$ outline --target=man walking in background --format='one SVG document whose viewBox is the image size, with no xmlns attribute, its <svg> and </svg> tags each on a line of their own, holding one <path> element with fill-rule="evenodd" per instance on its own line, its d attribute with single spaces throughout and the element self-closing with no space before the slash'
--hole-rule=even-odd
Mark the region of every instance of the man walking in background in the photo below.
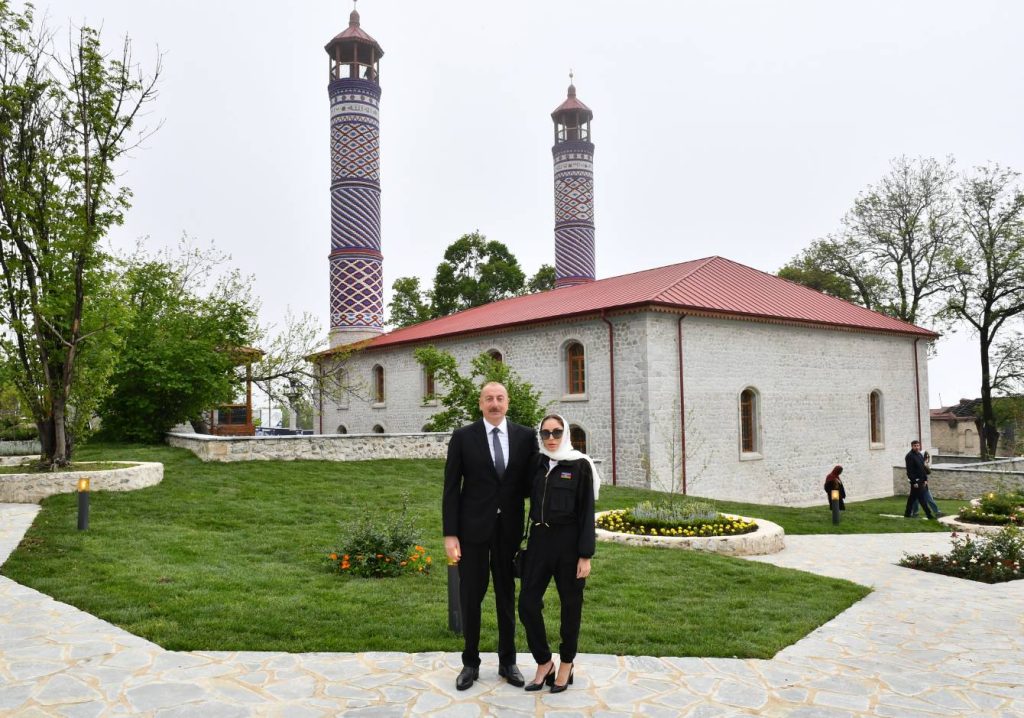
<svg viewBox="0 0 1024 718">
<path fill-rule="evenodd" d="M 915 439 L 911 444 L 911 450 L 906 454 L 905 461 L 907 476 L 910 483 L 910 493 L 907 500 L 904 517 L 912 519 L 912 509 L 915 502 L 919 503 L 929 519 L 935 518 L 925 500 L 923 491 L 927 477 L 924 457 L 921 452 L 921 442 Z"/>
</svg>

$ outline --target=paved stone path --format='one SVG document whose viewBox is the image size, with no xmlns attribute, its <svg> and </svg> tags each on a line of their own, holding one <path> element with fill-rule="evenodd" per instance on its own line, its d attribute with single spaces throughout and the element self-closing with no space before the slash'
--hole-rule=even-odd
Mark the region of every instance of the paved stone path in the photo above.
<svg viewBox="0 0 1024 718">
<path fill-rule="evenodd" d="M 7 716 L 318 716 L 342 714 L 356 716 L 607 716 L 782 716 L 824 718 L 855 716 L 1024 716 L 1024 581 L 991 586 L 903 569 L 892 564 L 905 552 L 945 550 L 949 536 L 932 534 L 789 537 L 783 553 L 751 559 L 856 581 L 876 588 L 870 596 L 770 660 L 628 657 L 580 655 L 575 685 L 562 695 L 528 694 L 497 679 L 495 654 L 485 655 L 480 681 L 465 693 L 453 689 L 460 658 L 456 653 L 285 654 L 281 653 L 171 652 L 0 576 L 0 715 Z M 0 563 L 9 555 L 35 516 L 36 505 L 0 504 Z M 519 662 L 526 673 L 532 664 L 524 653 Z"/>
</svg>

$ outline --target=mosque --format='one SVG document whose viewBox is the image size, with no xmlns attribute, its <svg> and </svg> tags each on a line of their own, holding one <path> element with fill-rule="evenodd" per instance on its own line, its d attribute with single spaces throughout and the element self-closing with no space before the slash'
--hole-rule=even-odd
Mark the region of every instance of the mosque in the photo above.
<svg viewBox="0 0 1024 718">
<path fill-rule="evenodd" d="M 916 437 L 930 447 L 927 395 L 927 345 L 937 334 L 714 255 L 615 277 L 595 277 L 593 112 L 569 85 L 567 97 L 553 112 L 556 289 L 508 299 L 386 333 L 383 327 L 383 260 L 380 221 L 379 130 L 381 45 L 361 28 L 359 14 L 353 10 L 348 28 L 328 42 L 331 157 L 330 348 L 312 357 L 327 372 L 339 368 L 358 394 L 321 401 L 315 423 L 321 433 L 417 433 L 440 407 L 425 398 L 434 393 L 433 380 L 412 357 L 415 348 L 431 344 L 454 355 L 464 369 L 479 353 L 490 353 L 539 390 L 550 409 L 570 419 L 573 443 L 601 461 L 604 482 L 715 498 L 787 505 L 821 503 L 823 478 L 834 464 L 843 464 L 848 495 L 859 499 L 893 495 L 893 472 Z"/>
</svg>

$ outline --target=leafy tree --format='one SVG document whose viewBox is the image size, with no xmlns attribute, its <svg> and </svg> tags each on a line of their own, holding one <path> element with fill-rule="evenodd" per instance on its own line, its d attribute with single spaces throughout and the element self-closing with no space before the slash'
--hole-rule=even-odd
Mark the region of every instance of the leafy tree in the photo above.
<svg viewBox="0 0 1024 718">
<path fill-rule="evenodd" d="M 857 296 L 852 288 L 850 280 L 835 273 L 823 269 L 820 264 L 809 260 L 804 255 L 791 261 L 776 273 L 779 277 L 808 287 L 837 298 L 852 302 L 857 301 Z"/>
<path fill-rule="evenodd" d="M 448 388 L 447 392 L 437 396 L 444 409 L 430 418 L 426 426 L 427 431 L 450 431 L 483 417 L 479 407 L 479 397 L 483 386 L 489 382 L 496 381 L 504 385 L 508 391 L 509 401 L 508 420 L 528 426 L 535 426 L 543 418 L 546 408 L 541 402 L 540 392 L 534 391 L 531 383 L 522 381 L 510 367 L 485 353 L 473 358 L 469 377 L 460 374 L 456 360 L 452 354 L 431 346 L 415 349 L 414 356 L 428 373 L 432 373 L 436 381 Z"/>
<path fill-rule="evenodd" d="M 388 324 L 399 328 L 423 322 L 433 317 L 433 310 L 429 303 L 429 298 L 421 291 L 419 277 L 399 277 L 392 285 L 393 294 L 389 307 L 389 313 Z"/>
<path fill-rule="evenodd" d="M 235 368 L 243 359 L 237 351 L 250 343 L 255 325 L 256 305 L 248 298 L 252 294 L 246 281 L 234 271 L 218 278 L 210 291 L 205 286 L 215 268 L 226 258 L 213 252 L 191 249 L 184 241 L 177 257 L 167 253 L 154 259 L 139 253 L 125 261 L 124 281 L 131 318 L 122 332 L 123 346 L 110 379 L 112 391 L 100 407 L 104 435 L 120 440 L 149 442 L 160 441 L 167 430 L 177 424 L 198 417 L 205 409 L 233 401 L 241 385 Z"/>
<path fill-rule="evenodd" d="M 554 289 L 556 284 L 556 271 L 553 265 L 543 264 L 533 276 L 527 281 L 524 293 L 536 293 L 549 290 Z"/>
<path fill-rule="evenodd" d="M 855 199 L 853 206 L 842 220 L 843 228 L 838 234 L 815 242 L 784 268 L 789 278 L 841 297 L 841 284 L 846 282 L 853 293 L 852 299 L 863 306 L 914 323 L 930 318 L 941 306 L 941 296 L 948 288 L 953 272 L 948 260 L 948 252 L 959 233 L 959 219 L 952 186 L 953 176 L 953 159 L 941 162 L 931 158 L 911 159 L 900 157 L 891 161 L 889 171 L 876 186 L 870 186 Z"/>
<path fill-rule="evenodd" d="M 129 189 L 119 186 L 115 164 L 142 139 L 135 125 L 141 110 L 154 96 L 159 64 L 147 79 L 133 63 L 128 39 L 119 51 L 108 58 L 97 31 L 85 26 L 72 35 L 67 56 L 57 56 L 49 32 L 35 24 L 30 5 L 21 14 L 13 13 L 7 0 L 0 0 L 0 283 L 0 322 L 6 329 L 0 341 L 0 362 L 5 363 L 39 431 L 44 462 L 54 467 L 69 463 L 76 437 L 83 434 L 94 408 L 102 397 L 118 344 L 112 330 L 120 320 L 121 307 L 109 259 L 100 248 L 110 226 L 120 223 L 129 204 Z"/>
<path fill-rule="evenodd" d="M 489 241 L 477 231 L 463 236 L 446 249 L 443 262 L 439 264 L 435 276 L 433 288 L 430 293 L 435 316 L 443 316 L 521 294 L 526 278 L 515 258 L 505 244 L 495 241 Z"/>
<path fill-rule="evenodd" d="M 962 235 L 950 254 L 955 273 L 945 310 L 947 316 L 967 322 L 978 334 L 981 367 L 982 431 L 982 455 L 988 457 L 995 455 L 999 437 L 998 423 L 993 403 L 993 385 L 999 385 L 999 379 L 993 372 L 991 364 L 993 346 L 1007 322 L 1024 313 L 1024 192 L 1019 183 L 1019 173 L 996 165 L 980 167 L 962 179 L 957 194 L 963 229 Z"/>
<path fill-rule="evenodd" d="M 400 328 L 513 296 L 549 290 L 555 287 L 555 269 L 549 265 L 542 265 L 534 276 L 527 279 L 514 255 L 502 242 L 488 241 L 479 231 L 463 236 L 446 249 L 443 261 L 437 266 L 433 288 L 422 290 L 417 277 L 399 277 L 392 285 L 393 293 L 389 308 L 388 324 Z"/>
</svg>

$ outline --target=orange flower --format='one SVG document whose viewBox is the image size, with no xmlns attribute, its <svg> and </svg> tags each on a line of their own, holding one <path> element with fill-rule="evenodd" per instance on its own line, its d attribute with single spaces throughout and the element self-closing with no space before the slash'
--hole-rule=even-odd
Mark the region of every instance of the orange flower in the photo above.
<svg viewBox="0 0 1024 718">
<path fill-rule="evenodd" d="M 416 544 L 415 549 L 420 552 L 424 552 L 426 550 L 421 546 Z"/>
<path fill-rule="evenodd" d="M 406 560 L 399 563 L 401 567 L 405 567 L 407 564 Z"/>
<path fill-rule="evenodd" d="M 349 560 L 349 556 L 350 555 L 346 554 L 343 556 L 343 560 L 347 561 Z"/>
<path fill-rule="evenodd" d="M 338 559 L 338 555 L 336 553 L 332 553 L 329 555 L 329 559 L 333 561 L 335 561 Z"/>
<path fill-rule="evenodd" d="M 431 557 L 427 555 L 426 559 L 425 559 L 427 564 L 430 564 L 432 561 Z"/>
<path fill-rule="evenodd" d="M 379 558 L 383 558 L 383 554 L 378 553 L 377 555 L 376 553 L 376 558 L 381 559 Z"/>
</svg>

